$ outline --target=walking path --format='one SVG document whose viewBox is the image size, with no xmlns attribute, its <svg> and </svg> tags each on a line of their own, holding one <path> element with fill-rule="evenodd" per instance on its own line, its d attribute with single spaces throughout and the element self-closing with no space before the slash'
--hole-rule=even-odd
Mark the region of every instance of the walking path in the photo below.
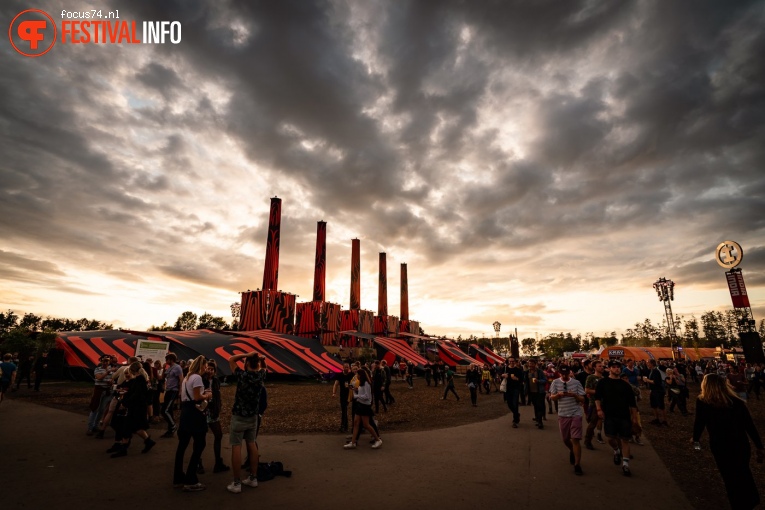
<svg viewBox="0 0 765 510">
<path fill-rule="evenodd" d="M 523 509 L 556 508 L 591 508 L 594 496 L 623 510 L 651 507 L 688 509 L 692 508 L 647 440 L 645 447 L 633 446 L 632 477 L 626 479 L 612 461 L 612 453 L 608 445 L 597 445 L 597 451 L 583 451 L 583 477 L 575 477 L 559 435 L 555 416 L 551 416 L 544 431 L 536 430 L 528 412 L 522 413 L 521 428 L 512 430 L 510 415 L 496 420 L 427 432 L 381 433 L 385 443 L 380 450 L 371 450 L 365 435 L 357 450 L 343 450 L 344 435 L 264 435 L 259 438 L 261 461 L 281 460 L 294 476 L 263 482 L 256 490 L 245 486 L 238 496 L 225 491 L 231 473 L 212 474 L 212 438 L 210 434 L 203 459 L 209 473 L 199 477 L 209 488 L 201 493 L 184 493 L 172 487 L 172 466 L 177 440 L 158 438 L 158 445 L 147 455 L 140 454 L 140 439 L 136 438 L 127 458 L 111 459 L 105 452 L 112 442 L 85 436 L 86 417 L 17 400 L 5 400 L 0 407 L 0 474 L 3 508 L 55 509 L 140 508 L 149 503 L 155 508 L 169 508 L 181 505 L 219 510 L 250 505 L 270 509 L 333 509 L 360 504 L 364 509 L 413 508 L 504 508 Z M 230 452 L 225 435 L 223 456 L 229 464 Z"/>
</svg>

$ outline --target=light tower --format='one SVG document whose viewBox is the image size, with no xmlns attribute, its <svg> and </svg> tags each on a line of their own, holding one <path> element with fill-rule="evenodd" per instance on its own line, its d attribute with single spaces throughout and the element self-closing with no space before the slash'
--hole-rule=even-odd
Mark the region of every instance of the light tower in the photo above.
<svg viewBox="0 0 765 510">
<path fill-rule="evenodd" d="M 668 334 L 670 338 L 670 345 L 672 349 L 673 359 L 677 358 L 678 344 L 673 315 L 670 302 L 674 300 L 674 289 L 675 283 L 671 280 L 661 277 L 653 284 L 653 288 L 655 289 L 660 300 L 664 305 L 667 322 Z"/>
<path fill-rule="evenodd" d="M 499 345 L 499 339 L 501 324 L 499 321 L 495 321 L 492 325 L 494 329 L 495 333 L 495 336 L 497 340 L 497 345 Z"/>
</svg>

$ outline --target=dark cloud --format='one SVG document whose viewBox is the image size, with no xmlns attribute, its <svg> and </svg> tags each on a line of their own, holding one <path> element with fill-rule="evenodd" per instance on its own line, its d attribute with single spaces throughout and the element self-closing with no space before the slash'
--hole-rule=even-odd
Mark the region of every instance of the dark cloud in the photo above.
<svg viewBox="0 0 765 510">
<path fill-rule="evenodd" d="M 143 279 L 170 277 L 179 282 L 229 290 L 257 287 L 260 283 L 269 195 L 284 197 L 281 280 L 310 295 L 316 219 L 327 219 L 330 231 L 363 238 L 363 270 L 376 274 L 377 251 L 389 252 L 389 271 L 406 256 L 414 275 L 442 273 L 443 281 L 430 281 L 424 295 L 459 297 L 465 287 L 512 279 L 531 286 L 543 271 L 542 285 L 576 289 L 594 281 L 620 288 L 660 273 L 702 289 L 719 285 L 710 255 L 716 243 L 729 238 L 747 240 L 746 280 L 754 290 L 765 284 L 761 247 L 765 230 L 765 60 L 765 16 L 758 2 L 734 1 L 723 4 L 512 1 L 499 3 L 431 2 L 349 3 L 325 0 L 265 2 L 140 1 L 118 6 L 126 18 L 182 21 L 184 41 L 180 45 L 90 48 L 59 45 L 43 59 L 23 59 L 5 44 L 0 49 L 7 64 L 0 78 L 0 235 L 22 262 L 5 264 L 7 280 L 53 278 L 58 266 L 32 256 L 38 250 L 69 264 L 83 264 L 123 280 L 137 270 Z M 346 240 L 330 239 L 329 275 L 349 273 L 350 248 Z M 0 7 L 1 18 L 9 20 L 26 6 L 11 1 Z M 526 322 L 543 314 L 529 311 Z"/>
</svg>

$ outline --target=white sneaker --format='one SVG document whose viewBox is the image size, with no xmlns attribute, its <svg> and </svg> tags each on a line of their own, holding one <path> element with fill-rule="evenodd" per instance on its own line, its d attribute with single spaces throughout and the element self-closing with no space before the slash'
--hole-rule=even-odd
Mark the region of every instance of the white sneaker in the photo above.
<svg viewBox="0 0 765 510">
<path fill-rule="evenodd" d="M 383 442 L 382 439 L 378 439 L 372 446 L 373 449 L 378 449 L 382 446 Z"/>
<path fill-rule="evenodd" d="M 357 447 L 356 443 L 351 442 L 344 445 L 344 448 L 347 449 L 353 449 L 357 448 Z"/>
<path fill-rule="evenodd" d="M 241 483 L 243 484 L 254 488 L 258 486 L 258 482 L 256 477 L 251 474 L 245 479 L 243 479 Z"/>
<path fill-rule="evenodd" d="M 241 483 L 235 482 L 237 481 L 232 481 L 227 487 L 227 491 L 234 493 L 241 493 L 242 489 Z"/>
</svg>

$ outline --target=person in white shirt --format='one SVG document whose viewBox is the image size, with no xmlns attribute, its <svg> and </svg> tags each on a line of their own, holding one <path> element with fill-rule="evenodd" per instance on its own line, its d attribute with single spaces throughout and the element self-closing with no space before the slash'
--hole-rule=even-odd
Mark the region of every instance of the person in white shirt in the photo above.
<svg viewBox="0 0 765 510">
<path fill-rule="evenodd" d="M 351 442 L 344 445 L 344 449 L 355 449 L 357 446 L 357 441 L 360 429 L 361 425 L 372 435 L 375 441 L 371 448 L 377 449 L 382 446 L 382 441 L 378 434 L 370 423 L 370 419 L 374 414 L 372 408 L 372 392 L 369 373 L 363 368 L 357 371 L 358 385 L 353 387 L 353 397 L 354 415 L 353 434 Z"/>
</svg>

